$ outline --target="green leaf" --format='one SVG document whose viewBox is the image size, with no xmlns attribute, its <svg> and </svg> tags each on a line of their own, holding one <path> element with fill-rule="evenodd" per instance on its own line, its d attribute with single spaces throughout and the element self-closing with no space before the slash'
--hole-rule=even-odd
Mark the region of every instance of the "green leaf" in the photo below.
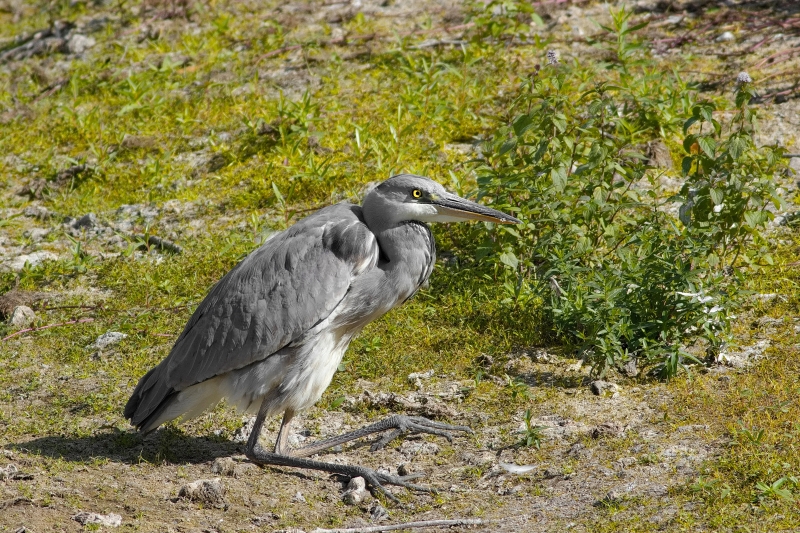
<svg viewBox="0 0 800 533">
<path fill-rule="evenodd" d="M 513 269 L 516 269 L 519 263 L 519 261 L 515 255 L 511 252 L 503 252 L 499 258 L 502 263 L 508 266 Z"/>
<path fill-rule="evenodd" d="M 716 143 L 712 137 L 703 136 L 696 139 L 696 140 L 701 149 L 711 158 L 715 158 Z"/>
<path fill-rule="evenodd" d="M 760 211 L 745 211 L 744 216 L 745 220 L 748 226 L 755 228 L 762 225 L 766 218 L 764 214 Z"/>
<path fill-rule="evenodd" d="M 710 188 L 710 195 L 712 200 L 715 205 L 719 205 L 723 203 L 724 197 L 724 192 L 716 188 Z"/>
<path fill-rule="evenodd" d="M 510 139 L 512 140 L 505 141 L 502 145 L 498 153 L 498 156 L 502 156 L 516 148 L 517 144 L 517 139 Z"/>
<path fill-rule="evenodd" d="M 559 113 L 554 115 L 551 119 L 554 125 L 559 131 L 560 133 L 564 133 L 566 129 L 566 118 L 563 114 Z"/>
<path fill-rule="evenodd" d="M 285 205 L 285 200 L 275 182 L 272 182 L 272 188 L 276 198 L 278 202 L 281 206 Z"/>
<path fill-rule="evenodd" d="M 517 137 L 521 137 L 530 127 L 532 124 L 532 119 L 530 115 L 524 114 L 516 118 L 513 124 L 514 133 Z"/>
<path fill-rule="evenodd" d="M 731 139 L 728 145 L 728 150 L 733 160 L 738 160 L 744 152 L 747 147 L 747 141 L 738 136 Z"/>
<path fill-rule="evenodd" d="M 555 188 L 558 192 L 562 192 L 566 189 L 567 179 L 566 171 L 565 167 L 561 166 L 551 170 L 551 177 Z"/>
<path fill-rule="evenodd" d="M 689 156 L 685 156 L 682 161 L 682 172 L 684 176 L 688 175 L 691 170 L 693 159 L 693 158 Z"/>
</svg>

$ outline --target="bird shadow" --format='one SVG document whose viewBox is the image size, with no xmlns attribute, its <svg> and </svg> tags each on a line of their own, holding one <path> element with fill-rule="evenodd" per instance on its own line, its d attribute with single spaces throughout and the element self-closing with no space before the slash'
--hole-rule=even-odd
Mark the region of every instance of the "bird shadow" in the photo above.
<svg viewBox="0 0 800 533">
<path fill-rule="evenodd" d="M 90 462 L 100 458 L 128 464 L 153 463 L 197 464 L 212 461 L 216 458 L 244 453 L 244 445 L 221 438 L 211 437 L 198 437 L 187 435 L 172 427 L 166 427 L 146 436 L 130 431 L 124 431 L 114 428 L 84 437 L 47 436 L 25 441 L 7 443 L 3 446 L 7 449 L 73 462 Z"/>
</svg>

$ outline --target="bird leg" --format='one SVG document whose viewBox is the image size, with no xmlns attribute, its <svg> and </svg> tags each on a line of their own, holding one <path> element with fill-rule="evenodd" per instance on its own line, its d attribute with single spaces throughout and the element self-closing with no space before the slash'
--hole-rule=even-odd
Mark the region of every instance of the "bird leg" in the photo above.
<svg viewBox="0 0 800 533">
<path fill-rule="evenodd" d="M 288 446 L 288 436 L 290 424 L 294 415 L 293 411 L 286 411 L 281 425 L 274 452 L 269 452 L 262 447 L 258 441 L 261 430 L 266 417 L 266 401 L 257 417 L 247 445 L 246 454 L 249 459 L 258 464 L 305 468 L 329 472 L 349 477 L 362 477 L 371 489 L 380 493 L 399 505 L 399 500 L 384 488 L 384 484 L 398 485 L 412 490 L 435 493 L 433 489 L 407 482 L 417 476 L 395 476 L 382 473 L 366 467 L 322 462 L 305 458 L 330 448 L 377 432 L 393 429 L 389 433 L 373 444 L 372 450 L 380 449 L 400 434 L 408 431 L 429 433 L 442 436 L 452 442 L 452 437 L 448 432 L 453 430 L 472 432 L 468 427 L 445 424 L 418 417 L 411 417 L 396 415 L 379 422 L 357 430 L 294 450 Z"/>
</svg>

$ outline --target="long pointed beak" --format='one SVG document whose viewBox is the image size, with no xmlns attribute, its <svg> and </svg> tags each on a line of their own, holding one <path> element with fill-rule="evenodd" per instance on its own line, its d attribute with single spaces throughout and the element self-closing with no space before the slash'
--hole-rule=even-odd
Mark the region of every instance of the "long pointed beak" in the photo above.
<svg viewBox="0 0 800 533">
<path fill-rule="evenodd" d="M 453 194 L 445 193 L 447 194 L 431 200 L 431 203 L 436 206 L 438 212 L 437 221 L 452 221 L 475 220 L 505 224 L 517 224 L 522 222 L 519 219 L 502 212 L 465 199 Z"/>
</svg>

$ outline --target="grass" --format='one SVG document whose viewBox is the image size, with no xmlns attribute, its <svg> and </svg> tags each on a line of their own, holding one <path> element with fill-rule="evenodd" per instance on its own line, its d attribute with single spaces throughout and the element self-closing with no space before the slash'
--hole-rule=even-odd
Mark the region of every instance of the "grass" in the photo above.
<svg viewBox="0 0 800 533">
<path fill-rule="evenodd" d="M 102 428 L 126 428 L 120 411 L 137 379 L 168 353 L 172 340 L 211 285 L 253 248 L 263 232 L 282 229 L 316 207 L 344 199 L 356 200 L 367 184 L 401 171 L 429 175 L 458 193 L 469 193 L 475 186 L 467 156 L 451 146 L 488 138 L 505 121 L 509 102 L 521 79 L 545 54 L 547 39 L 525 48 L 506 47 L 502 41 L 472 41 L 458 47 L 413 48 L 422 37 L 394 34 L 386 21 L 357 16 L 341 26 L 354 35 L 388 35 L 353 59 L 351 47 L 319 46 L 320 36 L 290 22 L 258 17 L 267 7 L 215 1 L 191 7 L 192 31 L 183 31 L 175 19 L 166 21 L 158 39 L 142 38 L 148 4 L 134 2 L 105 8 L 110 22 L 94 36 L 98 44 L 83 58 L 44 58 L 45 73 L 31 60 L 0 68 L 0 108 L 10 113 L 0 127 L 0 182 L 10 209 L 22 210 L 31 200 L 9 193 L 36 176 L 50 181 L 52 191 L 37 203 L 59 214 L 76 217 L 91 212 L 108 221 L 122 204 L 198 203 L 202 227 L 177 230 L 182 255 L 137 252 L 134 237 L 122 235 L 128 248 L 109 250 L 102 239 L 83 232 L 70 241 L 58 220 L 40 223 L 53 229 L 43 245 L 61 252 L 61 259 L 16 273 L 0 273 L 0 293 L 16 287 L 58 294 L 58 308 L 38 313 L 43 323 L 52 324 L 90 316 L 95 321 L 35 332 L 0 344 L 0 425 L 3 442 L 56 435 L 90 438 Z M 357 379 L 371 380 L 390 390 L 407 390 L 407 374 L 431 368 L 459 379 L 476 379 L 475 392 L 464 401 L 468 407 L 487 410 L 504 419 L 537 404 L 525 383 L 511 380 L 506 388 L 477 378 L 481 353 L 501 358 L 515 349 L 552 341 L 535 304 L 522 309 L 507 301 L 494 272 L 475 259 L 474 233 L 450 227 L 436 227 L 440 255 L 456 258 L 439 263 L 429 286 L 406 305 L 368 326 L 352 345 L 321 406 L 328 408 L 340 397 L 358 392 Z M 673 495 L 681 502 L 695 502 L 695 511 L 678 513 L 679 526 L 734 530 L 745 524 L 764 531 L 799 527 L 800 425 L 795 421 L 800 379 L 796 334 L 772 339 L 771 357 L 721 383 L 714 374 L 684 375 L 666 385 L 675 400 L 662 413 L 674 424 L 707 424 L 711 437 L 726 442 L 723 454 L 704 465 L 696 483 Z M 755 282 L 754 290 L 790 296 L 748 311 L 742 316 L 797 316 L 797 237 L 777 254 L 784 262 Z M 609 504 L 595 531 L 644 531 L 653 526 L 624 512 L 637 502 Z M 174 431 L 201 434 L 222 428 L 221 439 L 236 430 L 239 419 L 221 406 L 210 416 Z M 14 23 L 8 13 L 0 13 L 0 51 L 18 34 L 48 26 L 48 17 L 37 13 Z M 129 335 L 110 355 L 94 357 L 86 347 L 110 329 Z M 86 3 L 57 2 L 50 17 L 71 20 L 94 12 Z M 0 228 L 10 243 L 23 238 L 30 221 L 19 217 L 0 221 Z M 66 185 L 55 185 L 57 173 L 78 162 L 93 167 Z M 133 232 L 159 235 L 176 229 L 139 220 Z M 219 168 L 211 173 L 193 166 L 192 153 L 208 160 L 216 155 Z M 528 426 L 529 457 L 537 457 L 539 428 Z M 75 460 L 50 460 L 53 473 L 75 469 Z M 681 67 L 680 60 L 653 60 L 649 68 Z M 270 53 L 295 43 L 308 43 L 302 52 Z M 604 75 L 599 69 L 575 64 L 585 77 Z M 150 461 L 171 457 L 168 441 Z M 755 330 L 745 323 L 738 333 L 743 340 Z M 63 88 L 49 94 L 48 87 L 67 77 Z M 123 448 L 133 446 L 121 432 L 116 443 Z M 0 324 L 0 337 L 13 332 Z"/>
</svg>

